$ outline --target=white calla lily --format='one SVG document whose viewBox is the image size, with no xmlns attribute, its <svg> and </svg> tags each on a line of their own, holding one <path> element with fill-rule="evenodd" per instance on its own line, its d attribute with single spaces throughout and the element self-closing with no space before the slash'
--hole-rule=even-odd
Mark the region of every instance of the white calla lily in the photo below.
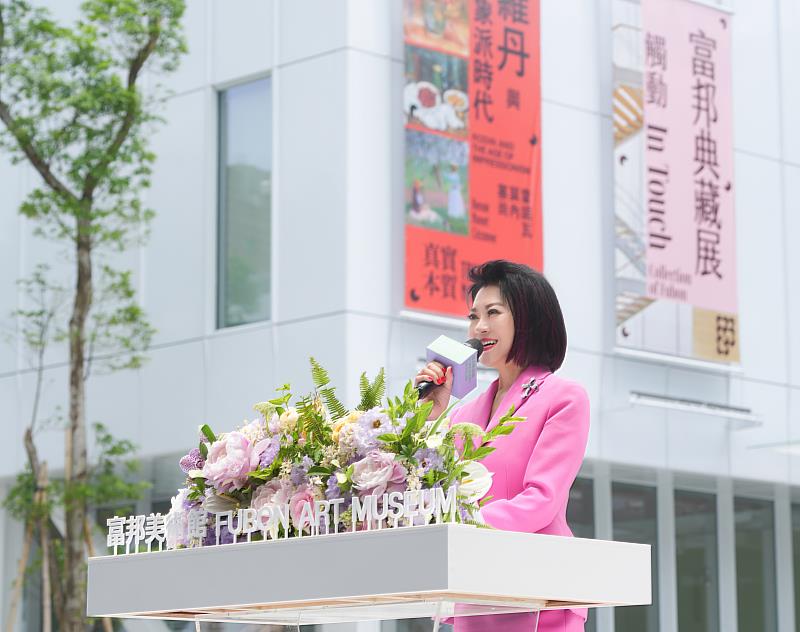
<svg viewBox="0 0 800 632">
<path fill-rule="evenodd" d="M 465 470 L 466 476 L 463 477 L 458 488 L 459 494 L 468 502 L 474 503 L 481 499 L 488 492 L 491 487 L 493 474 L 482 464 L 476 461 L 470 461 L 465 466 Z"/>
</svg>

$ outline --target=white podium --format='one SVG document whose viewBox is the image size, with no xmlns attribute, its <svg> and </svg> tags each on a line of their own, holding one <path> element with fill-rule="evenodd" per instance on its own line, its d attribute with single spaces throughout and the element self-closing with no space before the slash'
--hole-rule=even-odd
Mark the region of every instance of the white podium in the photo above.
<svg viewBox="0 0 800 632">
<path fill-rule="evenodd" d="M 651 603 L 650 546 L 637 544 L 489 530 L 458 524 L 433 525 L 167 551 L 91 558 L 89 562 L 87 611 L 90 616 L 309 625 L 384 619 L 495 614 L 562 608 L 641 605 Z"/>
</svg>

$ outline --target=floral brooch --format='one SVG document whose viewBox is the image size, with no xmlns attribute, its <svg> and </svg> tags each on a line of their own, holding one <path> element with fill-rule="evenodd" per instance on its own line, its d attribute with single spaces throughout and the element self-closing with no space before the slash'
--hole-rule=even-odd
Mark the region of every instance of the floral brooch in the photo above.
<svg viewBox="0 0 800 632">
<path fill-rule="evenodd" d="M 540 384 L 535 377 L 531 377 L 528 381 L 523 383 L 522 387 L 523 399 L 525 399 L 533 393 L 538 392 Z"/>
</svg>

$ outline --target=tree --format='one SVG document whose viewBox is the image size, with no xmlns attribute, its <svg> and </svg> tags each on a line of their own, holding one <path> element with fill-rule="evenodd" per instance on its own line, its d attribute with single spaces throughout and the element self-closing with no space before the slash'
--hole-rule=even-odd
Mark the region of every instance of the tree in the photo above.
<svg viewBox="0 0 800 632">
<path fill-rule="evenodd" d="M 91 474 L 87 458 L 86 405 L 85 385 L 93 364 L 112 370 L 140 365 L 152 331 L 136 301 L 129 272 L 115 269 L 109 262 L 113 254 L 143 240 L 152 212 L 141 203 L 141 192 L 147 188 L 154 158 L 147 141 L 159 120 L 156 113 L 164 92 L 158 85 L 146 94 L 142 86 L 143 73 L 164 74 L 174 70 L 186 48 L 181 29 L 184 0 L 86 0 L 81 6 L 81 18 L 72 26 L 59 25 L 45 9 L 31 7 L 26 0 L 0 0 L 0 120 L 3 124 L 0 146 L 8 151 L 15 162 L 28 162 L 41 177 L 41 182 L 26 198 L 19 211 L 34 224 L 37 234 L 65 245 L 73 268 L 69 284 L 69 315 L 60 330 L 69 348 L 69 400 L 65 432 L 63 565 L 58 585 L 52 582 L 61 631 L 76 632 L 85 628 L 85 529 L 90 496 L 87 492 Z M 56 321 L 52 331 L 60 331 Z"/>
</svg>

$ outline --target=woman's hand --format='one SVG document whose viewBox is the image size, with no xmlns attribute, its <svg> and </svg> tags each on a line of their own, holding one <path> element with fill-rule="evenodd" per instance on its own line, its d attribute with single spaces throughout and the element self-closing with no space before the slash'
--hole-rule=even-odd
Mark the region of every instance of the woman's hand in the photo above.
<svg viewBox="0 0 800 632">
<path fill-rule="evenodd" d="M 430 415 L 428 419 L 436 419 L 447 407 L 449 403 L 452 387 L 453 379 L 451 367 L 444 367 L 441 363 L 433 361 L 424 366 L 414 379 L 414 385 L 417 386 L 423 382 L 431 382 L 438 386 L 431 389 L 422 401 L 433 401 L 434 405 Z"/>
</svg>

